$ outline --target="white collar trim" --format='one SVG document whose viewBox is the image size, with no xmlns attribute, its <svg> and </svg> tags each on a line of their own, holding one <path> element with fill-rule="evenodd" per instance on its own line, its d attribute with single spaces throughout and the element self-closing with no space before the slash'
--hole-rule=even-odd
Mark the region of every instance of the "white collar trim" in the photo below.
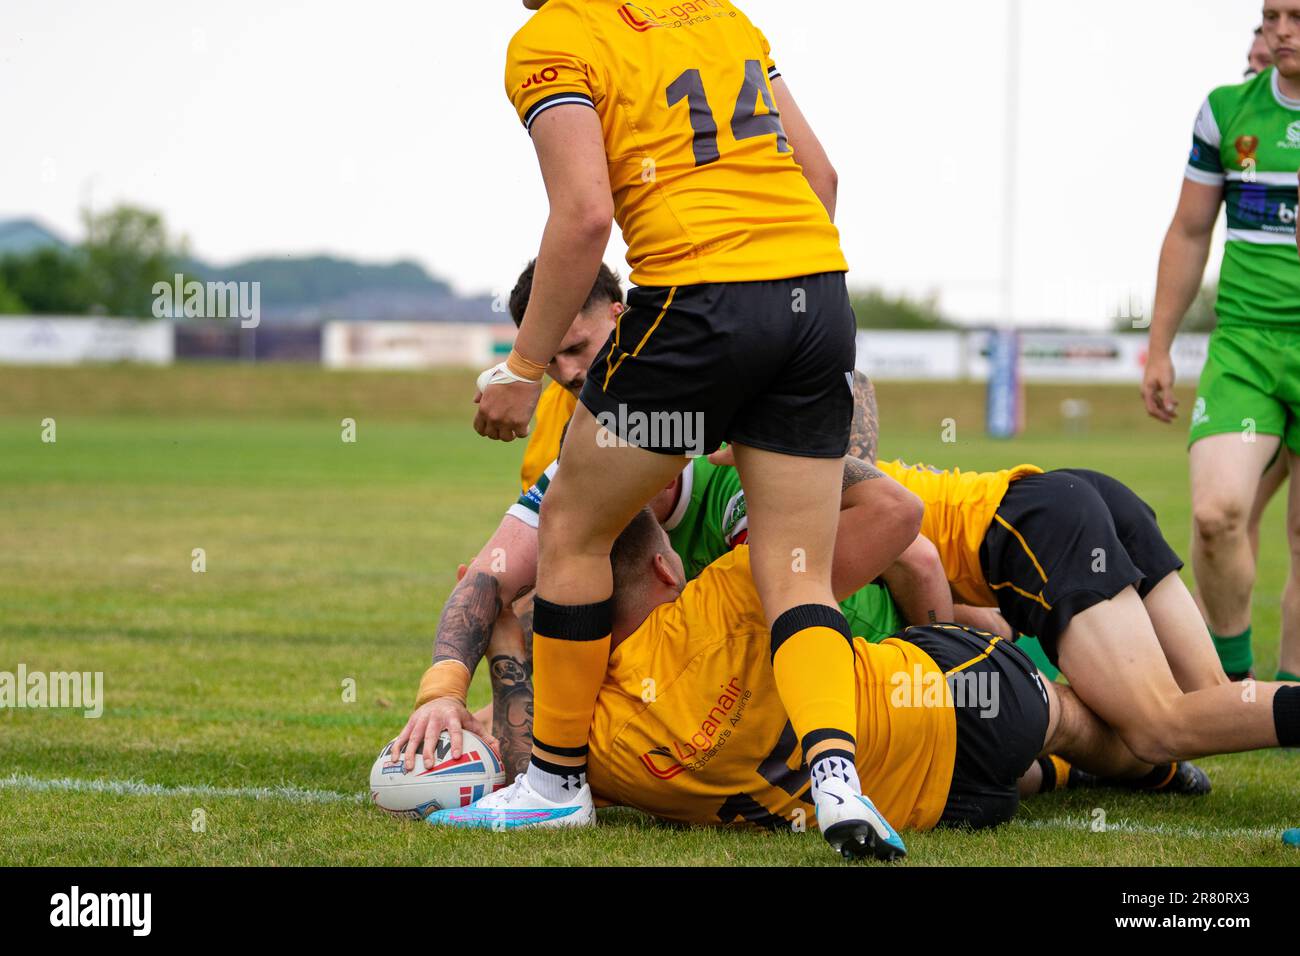
<svg viewBox="0 0 1300 956">
<path fill-rule="evenodd" d="M 1275 67 L 1272 72 L 1271 83 L 1273 93 L 1278 103 L 1288 109 L 1300 111 L 1300 99 L 1295 99 L 1288 96 L 1281 91 L 1279 74 Z"/>
<path fill-rule="evenodd" d="M 680 476 L 679 494 L 677 503 L 663 526 L 666 531 L 671 532 L 681 523 L 690 504 L 693 486 L 694 472 L 693 463 L 686 465 Z"/>
</svg>

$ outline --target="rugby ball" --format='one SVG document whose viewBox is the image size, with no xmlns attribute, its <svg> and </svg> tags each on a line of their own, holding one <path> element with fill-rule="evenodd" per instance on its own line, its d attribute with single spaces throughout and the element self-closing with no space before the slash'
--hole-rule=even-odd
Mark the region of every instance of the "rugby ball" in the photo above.
<svg viewBox="0 0 1300 956">
<path fill-rule="evenodd" d="M 437 810 L 464 807 L 505 785 L 504 767 L 494 751 L 477 735 L 465 729 L 463 733 L 462 754 L 458 759 L 452 759 L 450 734 L 444 731 L 437 742 L 433 765 L 426 767 L 422 752 L 416 752 L 413 770 L 407 773 L 403 762 L 388 764 L 394 741 L 390 741 L 373 764 L 370 776 L 372 803 L 391 814 L 418 821 Z"/>
</svg>

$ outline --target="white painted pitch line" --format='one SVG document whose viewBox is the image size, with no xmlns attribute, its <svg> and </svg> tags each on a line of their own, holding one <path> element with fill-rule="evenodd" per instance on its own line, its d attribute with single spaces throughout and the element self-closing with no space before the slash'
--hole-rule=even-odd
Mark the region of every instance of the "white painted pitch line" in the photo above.
<svg viewBox="0 0 1300 956">
<path fill-rule="evenodd" d="M 215 798 L 228 797 L 283 801 L 297 803 L 360 803 L 365 801 L 367 794 L 296 788 L 291 786 L 275 787 L 217 787 L 206 785 L 167 786 L 132 780 L 83 780 L 71 778 L 43 779 L 24 774 L 13 773 L 7 777 L 0 777 L 0 789 L 11 789 L 32 792 L 63 792 L 96 793 L 131 796 L 191 796 Z"/>
<path fill-rule="evenodd" d="M 24 774 L 15 773 L 0 779 L 0 788 L 36 792 L 64 792 L 101 793 L 130 796 L 177 796 L 224 797 L 277 800 L 294 803 L 364 803 L 367 794 L 284 787 L 215 787 L 208 785 L 167 786 L 132 780 L 83 780 L 72 778 L 43 779 Z M 1285 827 L 1265 828 L 1208 828 L 1159 824 L 1139 824 L 1122 820 L 1106 823 L 1106 832 L 1132 833 L 1189 838 L 1221 838 L 1242 837 L 1275 840 Z M 1047 831 L 1069 830 L 1091 832 L 1092 818 L 1060 816 L 1046 819 L 1020 819 L 1008 824 L 1012 828 Z"/>
<path fill-rule="evenodd" d="M 1189 838 L 1232 838 L 1239 837 L 1277 840 L 1285 826 L 1273 828 L 1209 828 L 1161 824 L 1143 824 L 1122 820 L 1113 822 L 1108 820 L 1105 824 L 1105 830 L 1096 832 L 1113 832 Z M 1087 817 L 1062 817 L 1014 820 L 1008 825 L 1013 828 L 1036 830 L 1069 830 L 1085 832 L 1092 832 L 1092 819 Z"/>
</svg>

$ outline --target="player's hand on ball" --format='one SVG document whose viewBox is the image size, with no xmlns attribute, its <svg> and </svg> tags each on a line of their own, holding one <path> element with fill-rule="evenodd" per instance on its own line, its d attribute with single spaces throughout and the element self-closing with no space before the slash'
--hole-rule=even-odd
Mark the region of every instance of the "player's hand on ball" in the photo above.
<svg viewBox="0 0 1300 956">
<path fill-rule="evenodd" d="M 416 752 L 422 752 L 426 766 L 433 766 L 437 742 L 444 729 L 449 733 L 452 747 L 451 755 L 454 760 L 461 756 L 463 745 L 462 730 L 467 729 L 477 734 L 498 752 L 499 745 L 459 700 L 447 696 L 427 702 L 415 710 L 393 745 L 390 762 L 395 763 L 408 741 L 414 743 L 405 751 L 404 764 L 407 772 L 413 769 Z"/>
<path fill-rule="evenodd" d="M 474 422 L 475 431 L 482 436 L 501 441 L 509 442 L 528 435 L 530 423 L 541 392 L 541 382 L 493 382 L 474 396 L 478 409 Z"/>
<path fill-rule="evenodd" d="M 1141 392 L 1148 414 L 1152 417 L 1169 424 L 1176 418 L 1178 404 L 1173 392 L 1175 376 L 1172 360 L 1168 354 L 1151 353 L 1148 357 Z"/>
</svg>

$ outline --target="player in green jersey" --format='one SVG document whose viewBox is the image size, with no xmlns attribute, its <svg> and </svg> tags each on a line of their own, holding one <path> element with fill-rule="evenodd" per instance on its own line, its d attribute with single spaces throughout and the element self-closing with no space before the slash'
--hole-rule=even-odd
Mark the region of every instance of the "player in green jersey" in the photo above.
<svg viewBox="0 0 1300 956">
<path fill-rule="evenodd" d="M 748 523 L 745 497 L 736 468 L 715 465 L 704 457 L 694 459 L 673 482 L 648 504 L 666 531 L 674 551 L 681 557 L 687 580 L 693 579 L 707 566 L 748 539 Z M 906 623 L 888 589 L 873 584 L 854 593 L 840 605 L 853 634 L 875 641 L 889 636 Z M 506 513 L 533 528 L 537 528 L 541 502 L 558 464 L 552 464 L 541 478 Z M 885 580 L 898 575 L 923 575 L 919 562 L 905 559 L 885 574 Z M 930 580 L 929 594 L 942 598 L 947 590 L 946 580 L 937 572 Z M 880 474 L 866 467 L 845 480 L 850 487 L 865 479 L 861 473 Z M 904 593 L 917 596 L 913 599 L 925 604 L 927 589 L 903 588 Z M 871 520 L 881 521 L 879 510 L 871 508 Z M 920 614 L 923 622 L 931 610 L 940 617 L 940 609 L 930 609 Z M 889 527 L 887 515 L 882 526 Z"/>
<path fill-rule="evenodd" d="M 1228 230 L 1216 310 L 1219 317 L 1191 416 L 1190 463 L 1194 527 L 1193 568 L 1209 624 L 1227 672 L 1242 676 L 1251 670 L 1250 601 L 1256 570 L 1247 525 L 1263 476 L 1278 454 L 1287 456 L 1293 468 L 1300 453 L 1300 260 L 1296 256 L 1297 174 L 1300 169 L 1300 0 L 1265 0 L 1262 33 L 1275 65 L 1242 84 L 1215 89 L 1204 103 L 1195 123 L 1193 146 L 1178 208 L 1162 251 L 1142 394 L 1149 414 L 1168 423 L 1176 417 L 1171 345 L 1182 318 L 1199 290 L 1220 205 L 1226 205 Z M 1300 494 L 1292 483 L 1288 511 L 1292 565 L 1283 600 L 1283 634 L 1279 679 L 1295 681 L 1300 673 Z"/>
</svg>

